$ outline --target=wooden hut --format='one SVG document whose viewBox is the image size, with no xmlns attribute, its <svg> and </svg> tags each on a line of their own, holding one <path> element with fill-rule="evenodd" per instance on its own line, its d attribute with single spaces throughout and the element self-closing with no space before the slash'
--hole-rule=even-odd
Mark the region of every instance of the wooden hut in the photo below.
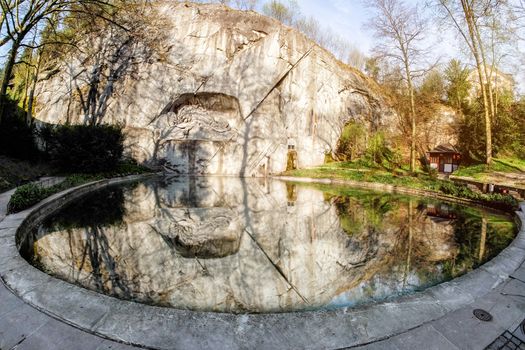
<svg viewBox="0 0 525 350">
<path fill-rule="evenodd" d="M 429 152 L 428 153 L 428 157 L 431 168 L 436 170 L 441 173 L 451 173 L 458 169 L 461 159 L 461 155 L 457 149 L 453 146 L 449 144 L 441 144 Z"/>
</svg>

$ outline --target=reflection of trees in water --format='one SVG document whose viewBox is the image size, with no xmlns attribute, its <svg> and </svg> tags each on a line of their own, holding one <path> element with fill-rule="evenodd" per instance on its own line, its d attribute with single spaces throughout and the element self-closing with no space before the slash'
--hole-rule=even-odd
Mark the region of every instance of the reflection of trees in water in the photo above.
<svg viewBox="0 0 525 350">
<path fill-rule="evenodd" d="M 449 278 L 454 278 L 479 266 L 494 257 L 512 241 L 515 235 L 516 231 L 515 225 L 506 218 L 499 216 L 491 215 L 480 211 L 474 212 L 471 208 L 469 216 L 462 213 L 454 221 L 454 237 L 459 248 L 459 252 L 455 259 L 445 262 L 443 268 L 445 275 Z"/>
<path fill-rule="evenodd" d="M 109 187 L 89 194 L 65 206 L 58 214 L 47 219 L 43 224 L 43 230 L 33 232 L 33 237 L 22 247 L 21 252 L 24 257 L 39 266 L 39 256 L 34 256 L 33 242 L 37 241 L 45 235 L 64 230 L 68 231 L 68 242 L 70 253 L 73 258 L 71 262 L 72 276 L 76 281 L 84 285 L 80 280 L 87 279 L 95 290 L 112 295 L 116 295 L 126 298 L 131 298 L 131 293 L 126 281 L 119 276 L 116 260 L 112 255 L 110 246 L 104 229 L 108 227 L 113 229 L 122 225 L 125 214 L 126 216 L 124 191 L 131 190 L 138 184 L 129 184 L 125 186 Z M 81 256 L 75 257 L 75 252 L 82 252 Z M 78 237 L 80 231 L 83 237 Z"/>
<path fill-rule="evenodd" d="M 84 267 L 84 263 L 87 257 L 91 268 L 90 276 L 97 291 L 112 295 L 117 295 L 128 299 L 131 298 L 131 291 L 127 285 L 127 281 L 123 280 L 119 275 L 117 271 L 117 264 L 110 252 L 110 247 L 108 243 L 107 237 L 103 228 L 96 226 L 91 226 L 86 228 L 84 232 L 85 236 L 85 245 L 83 248 L 83 255 L 81 259 L 82 262 L 78 269 L 79 277 Z"/>
<path fill-rule="evenodd" d="M 379 273 L 399 279 L 403 289 L 421 288 L 464 274 L 490 259 L 510 243 L 515 233 L 515 229 L 509 222 L 481 210 L 449 204 L 445 205 L 447 212 L 445 217 L 435 212 L 440 203 L 400 196 L 374 194 L 358 193 L 333 196 L 329 199 L 335 204 L 342 228 L 349 236 L 348 248 L 359 249 L 366 253 L 365 260 L 374 258 L 378 252 L 377 242 L 385 241 L 378 236 L 387 234 L 392 242 L 388 253 L 384 255 L 383 262 L 385 269 Z M 414 286 L 410 286 L 410 276 L 417 276 Z M 431 210 L 426 206 L 433 203 Z"/>
<path fill-rule="evenodd" d="M 124 203 L 125 201 L 124 192 L 127 188 L 131 188 L 137 184 L 131 184 L 127 186 L 118 186 L 108 187 L 94 192 L 80 198 L 64 206 L 58 213 L 47 218 L 42 224 L 42 228 L 33 230 L 28 236 L 21 240 L 20 245 L 20 253 L 26 259 L 33 262 L 38 265 L 37 257 L 33 256 L 35 252 L 33 248 L 34 243 L 46 235 L 66 230 L 69 232 L 69 245 L 71 250 L 72 238 L 71 233 L 73 229 L 92 227 L 101 227 L 120 226 L 126 213 Z"/>
<path fill-rule="evenodd" d="M 300 186 L 282 186 L 281 200 L 260 206 L 249 204 L 266 198 L 266 193 L 259 190 L 251 197 L 240 189 L 251 184 L 239 182 L 237 197 L 228 196 L 232 188 L 216 184 L 208 185 L 199 179 L 192 183 L 175 179 L 164 184 L 156 182 L 138 187 L 135 193 L 107 193 L 106 197 L 74 209 L 71 218 L 59 218 L 49 227 L 68 226 L 69 246 L 64 232 L 44 242 L 37 253 L 43 253 L 42 262 L 50 262 L 50 272 L 91 289 L 124 298 L 165 305 L 182 300 L 180 296 L 191 296 L 195 290 L 221 294 L 221 310 L 253 310 L 257 302 L 264 300 L 262 281 L 285 287 L 286 294 L 279 294 L 277 298 L 290 298 L 290 303 L 326 301 L 325 295 L 350 292 L 359 300 L 372 299 L 413 291 L 444 280 L 444 271 L 464 271 L 461 261 L 471 257 L 474 264 L 481 255 L 490 256 L 492 241 L 502 246 L 508 242 L 490 232 L 498 228 L 492 216 L 487 215 L 487 227 L 484 245 L 480 227 L 471 224 L 481 221 L 480 211 L 462 207 L 447 206 L 458 215 L 432 215 L 429 201 L 406 197 L 373 193 L 355 193 L 323 197 L 333 205 L 324 202 L 321 196 L 302 195 Z M 239 249 L 240 236 L 243 240 L 241 253 L 228 259 L 204 260 L 200 258 L 222 257 Z M 121 228 L 124 209 L 114 203 L 127 200 L 126 226 Z M 468 243 L 463 257 L 460 253 L 458 235 Z M 191 303 L 199 305 L 200 294 Z M 259 277 L 268 272 L 266 281 Z M 231 235 L 233 231 L 240 232 L 241 236 Z M 265 234 L 270 229 L 275 235 Z M 472 231 L 464 235 L 463 229 Z M 187 207 L 191 204 L 202 207 Z"/>
<path fill-rule="evenodd" d="M 390 196 L 381 196 L 374 193 L 372 196 L 360 195 L 359 197 L 345 196 L 337 196 L 332 200 L 335 205 L 340 219 L 342 229 L 351 236 L 360 233 L 366 228 L 373 228 L 377 230 L 381 230 L 381 225 L 385 215 L 395 209 L 397 205 Z"/>
<path fill-rule="evenodd" d="M 62 209 L 59 214 L 51 217 L 44 222 L 44 227 L 53 231 L 57 231 L 70 228 L 81 228 L 94 225 L 102 227 L 105 226 L 117 226 L 121 224 L 126 213 L 124 205 L 124 189 L 131 188 L 137 184 L 125 187 L 119 186 L 109 187 L 84 196 L 68 205 Z M 53 227 L 48 227 L 52 223 Z"/>
</svg>

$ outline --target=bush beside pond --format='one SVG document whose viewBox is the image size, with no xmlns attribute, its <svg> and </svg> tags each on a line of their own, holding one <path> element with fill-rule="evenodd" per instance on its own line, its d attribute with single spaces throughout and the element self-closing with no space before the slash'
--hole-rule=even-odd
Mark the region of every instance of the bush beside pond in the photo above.
<svg viewBox="0 0 525 350">
<path fill-rule="evenodd" d="M 14 194 L 11 197 L 7 207 L 8 213 L 15 213 L 23 210 L 30 207 L 45 198 L 52 194 L 52 187 L 48 188 L 45 188 L 39 185 L 30 183 L 18 187 Z"/>
<path fill-rule="evenodd" d="M 338 180 L 387 184 L 390 185 L 428 191 L 457 198 L 471 200 L 488 207 L 506 211 L 513 211 L 518 209 L 519 205 L 518 201 L 510 195 L 496 194 L 484 194 L 473 191 L 465 185 L 460 184 L 456 184 L 452 181 L 436 179 L 429 175 L 420 173 L 416 176 L 412 176 L 407 173 L 403 174 L 399 174 L 375 168 L 368 168 L 359 162 L 349 162 L 331 163 L 315 168 L 301 169 L 285 172 L 284 175 L 299 177 L 304 177 L 322 179 L 334 179 Z"/>
<path fill-rule="evenodd" d="M 18 187 L 8 203 L 8 213 L 16 213 L 31 207 L 46 198 L 52 195 L 72 187 L 78 186 L 90 182 L 112 177 L 125 176 L 150 172 L 149 169 L 131 162 L 118 162 L 116 168 L 111 172 L 106 172 L 94 174 L 76 174 L 68 176 L 64 181 L 51 187 L 45 188 L 38 184 L 30 183 Z"/>
<path fill-rule="evenodd" d="M 60 126 L 49 127 L 41 132 L 42 137 L 51 159 L 62 171 L 69 172 L 94 173 L 113 171 L 118 165 L 122 157 L 124 136 L 120 127 L 111 125 L 99 125 L 95 126 L 81 125 L 62 125 Z"/>
<path fill-rule="evenodd" d="M 466 186 L 461 184 L 457 184 L 447 181 L 442 181 L 441 185 L 439 189 L 442 193 L 456 197 L 482 202 L 488 206 L 505 211 L 513 211 L 517 209 L 519 205 L 518 201 L 510 195 L 496 193 L 490 194 L 486 194 L 475 192 Z"/>
</svg>

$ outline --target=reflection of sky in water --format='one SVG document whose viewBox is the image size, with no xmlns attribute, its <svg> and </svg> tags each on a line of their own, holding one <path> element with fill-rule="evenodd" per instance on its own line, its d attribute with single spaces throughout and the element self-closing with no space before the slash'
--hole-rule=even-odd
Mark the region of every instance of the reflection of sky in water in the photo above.
<svg viewBox="0 0 525 350">
<path fill-rule="evenodd" d="M 163 181 L 149 180 L 143 183 L 114 187 L 91 194 L 63 209 L 34 231 L 23 243 L 21 253 L 35 265 L 50 274 L 92 290 L 124 299 L 162 306 L 221 312 L 279 312 L 358 305 L 420 290 L 468 272 L 496 254 L 512 240 L 516 229 L 507 218 L 472 208 L 431 200 L 331 186 L 302 186 L 276 181 L 212 177 Z"/>
<path fill-rule="evenodd" d="M 418 275 L 411 271 L 407 276 L 405 283 L 396 280 L 392 281 L 379 276 L 373 276 L 370 280 L 361 282 L 358 286 L 335 297 L 332 300 L 326 307 L 329 308 L 348 307 L 352 307 L 360 304 L 364 301 L 380 301 L 389 298 L 402 295 L 419 290 L 425 285 L 425 281 L 422 281 Z M 442 282 L 442 271 L 440 271 L 439 266 L 436 266 L 436 277 L 440 275 L 441 279 L 436 278 L 436 283 Z"/>
</svg>

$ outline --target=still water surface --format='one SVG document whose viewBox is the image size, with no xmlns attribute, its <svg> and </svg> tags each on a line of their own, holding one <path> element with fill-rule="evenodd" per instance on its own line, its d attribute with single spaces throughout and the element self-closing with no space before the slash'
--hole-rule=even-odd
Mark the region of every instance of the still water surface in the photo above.
<svg viewBox="0 0 525 350">
<path fill-rule="evenodd" d="M 49 274 L 92 290 L 119 298 L 155 305 L 196 310 L 239 313 L 284 312 L 357 305 L 418 291 L 468 272 L 496 255 L 511 242 L 517 231 L 511 218 L 479 209 L 424 198 L 395 195 L 342 187 L 293 184 L 279 181 L 212 177 L 196 178 L 155 179 L 112 187 L 89 194 L 50 217 L 30 234 L 22 244 L 21 253 L 31 263 Z"/>
</svg>

